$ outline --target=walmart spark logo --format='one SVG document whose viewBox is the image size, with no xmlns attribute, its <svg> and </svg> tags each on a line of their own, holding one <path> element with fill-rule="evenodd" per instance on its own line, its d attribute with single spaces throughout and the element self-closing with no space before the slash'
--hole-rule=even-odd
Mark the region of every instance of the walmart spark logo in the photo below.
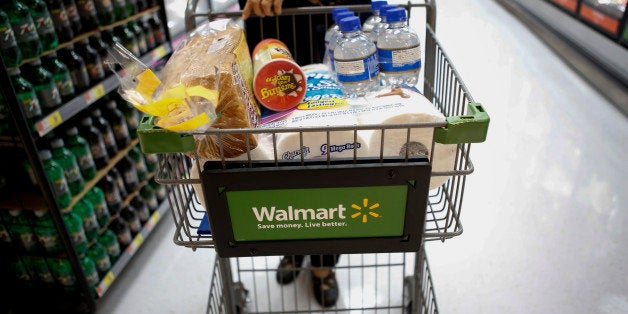
<svg viewBox="0 0 628 314">
<path fill-rule="evenodd" d="M 372 210 L 379 208 L 380 204 L 379 203 L 375 203 L 369 206 L 369 201 L 367 198 L 363 198 L 362 206 L 355 204 L 350 205 L 352 206 L 350 207 L 358 211 L 350 216 L 355 219 L 360 217 L 361 216 L 362 223 L 367 223 L 368 219 L 368 216 L 371 216 L 375 218 L 381 218 L 382 216 Z"/>
</svg>

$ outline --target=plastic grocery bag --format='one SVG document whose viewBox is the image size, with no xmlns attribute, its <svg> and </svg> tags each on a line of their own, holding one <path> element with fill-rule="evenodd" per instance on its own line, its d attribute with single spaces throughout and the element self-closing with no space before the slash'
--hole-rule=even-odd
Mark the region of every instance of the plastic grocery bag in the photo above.
<svg viewBox="0 0 628 314">
<path fill-rule="evenodd" d="M 181 84 L 165 87 L 155 73 L 138 59 L 129 51 L 117 42 L 109 51 L 108 63 L 112 69 L 112 63 L 122 66 L 122 71 L 116 74 L 120 82 L 119 92 L 121 96 L 139 110 L 147 114 L 158 117 L 155 125 L 168 130 L 178 132 L 201 132 L 211 127 L 212 121 L 216 119 L 216 109 L 219 95 L 216 83 L 212 86 L 202 85 L 188 86 Z M 214 67 L 215 75 L 219 75 Z"/>
</svg>

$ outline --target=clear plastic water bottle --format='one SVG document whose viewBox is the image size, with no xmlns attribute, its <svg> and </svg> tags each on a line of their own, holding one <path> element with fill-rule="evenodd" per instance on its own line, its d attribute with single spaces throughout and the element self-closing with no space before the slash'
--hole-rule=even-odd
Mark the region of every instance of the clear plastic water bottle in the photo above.
<svg viewBox="0 0 628 314">
<path fill-rule="evenodd" d="M 339 27 L 336 22 L 337 14 L 343 12 L 349 12 L 349 9 L 344 7 L 340 7 L 342 8 L 336 8 L 332 10 L 332 18 L 334 22 L 329 28 L 326 32 L 324 37 L 325 43 L 325 47 L 324 64 L 328 65 L 329 68 L 331 68 L 331 63 L 332 63 L 329 58 L 328 52 L 328 48 L 330 40 L 333 34 L 334 33 L 338 33 L 339 31 Z"/>
<path fill-rule="evenodd" d="M 332 33 L 329 42 L 327 46 L 326 57 L 328 62 L 328 66 L 333 74 L 335 70 L 334 63 L 334 50 L 338 42 L 342 36 L 340 29 L 337 31 Z M 345 12 L 341 12 L 336 15 L 338 21 L 344 18 L 349 17 L 355 16 L 354 12 L 347 11 Z"/>
<path fill-rule="evenodd" d="M 361 24 L 359 18 L 354 16 L 345 18 L 339 21 L 342 36 L 337 45 L 334 51 L 334 62 L 338 81 L 345 96 L 350 97 L 362 96 L 369 92 L 374 91 L 379 87 L 379 76 L 378 57 L 376 47 L 361 31 Z"/>
<path fill-rule="evenodd" d="M 375 44 L 377 45 L 377 36 L 378 38 L 380 32 L 382 32 L 386 29 L 388 28 L 388 24 L 386 20 L 386 11 L 398 8 L 397 6 L 393 5 L 384 5 L 379 8 L 379 10 L 380 20 L 374 26 L 372 31 L 368 34 L 369 39 Z"/>
<path fill-rule="evenodd" d="M 362 27 L 362 31 L 368 36 L 369 34 L 373 29 L 375 25 L 381 21 L 380 12 L 379 10 L 381 6 L 386 5 L 389 3 L 386 1 L 372 1 L 371 3 L 372 13 L 373 13 L 364 23 Z"/>
<path fill-rule="evenodd" d="M 381 74 L 380 72 L 381 81 L 383 86 L 398 86 L 402 84 L 414 85 L 418 82 L 418 78 L 421 67 L 421 61 L 420 42 L 417 34 L 407 26 L 406 10 L 402 8 L 399 8 L 386 11 L 386 20 L 388 24 L 388 28 L 378 34 L 377 45 Z"/>
</svg>

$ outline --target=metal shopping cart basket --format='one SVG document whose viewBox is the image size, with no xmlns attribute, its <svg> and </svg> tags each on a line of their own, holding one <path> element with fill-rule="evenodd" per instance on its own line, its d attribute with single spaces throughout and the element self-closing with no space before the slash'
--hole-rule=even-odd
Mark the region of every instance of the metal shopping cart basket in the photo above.
<svg viewBox="0 0 628 314">
<path fill-rule="evenodd" d="M 198 135 L 212 135 L 219 139 L 232 134 L 270 138 L 274 151 L 270 160 L 253 160 L 249 152 L 239 161 L 227 160 L 221 147 L 221 158 L 201 164 L 191 135 L 168 134 L 178 142 L 179 152 L 152 151 L 142 144 L 145 153 L 159 153 L 159 170 L 155 180 L 170 186 L 169 203 L 176 227 L 174 243 L 191 248 L 216 248 L 217 254 L 211 284 L 208 313 L 294 313 L 298 312 L 411 313 L 438 313 L 428 265 L 422 244 L 427 241 L 448 239 L 462 234 L 461 214 L 466 178 L 474 169 L 470 157 L 471 143 L 484 142 L 490 120 L 482 106 L 474 101 L 434 34 L 436 14 L 434 1 L 404 3 L 409 17 L 425 18 L 424 58 L 422 92 L 446 118 L 447 122 L 262 129 L 213 129 Z M 430 161 L 434 156 L 416 156 L 407 150 L 392 159 L 382 152 L 376 158 L 358 158 L 357 153 L 349 158 L 336 158 L 327 153 L 326 158 L 311 160 L 304 158 L 303 150 L 293 161 L 283 160 L 277 152 L 277 139 L 286 133 L 297 133 L 301 143 L 308 132 L 322 132 L 328 141 L 335 132 L 351 132 L 356 140 L 360 131 L 375 131 L 381 133 L 381 148 L 386 146 L 384 133 L 402 130 L 407 134 L 407 145 L 413 131 L 428 128 L 435 130 L 430 151 L 437 145 L 453 145 L 455 152 L 454 168 L 446 171 L 433 171 Z M 307 276 L 300 276 L 292 285 L 278 285 L 274 279 L 280 256 L 296 254 L 344 254 L 335 267 L 342 300 L 333 308 L 325 309 L 312 302 Z M 301 213 L 301 218 L 314 217 L 329 221 L 300 222 L 298 227 L 285 223 L 272 225 L 276 232 L 268 232 L 259 222 L 270 217 L 271 204 L 283 204 L 284 218 Z M 190 0 L 186 11 L 186 26 L 189 31 L 195 27 L 197 18 L 239 17 L 242 12 L 196 13 L 196 1 Z M 331 7 L 284 9 L 282 16 L 294 20 L 330 13 Z M 430 178 L 445 177 L 444 184 L 429 190 Z M 370 5 L 349 6 L 354 12 L 368 12 Z M 335 227 L 352 223 L 356 227 L 347 232 Z M 280 24 L 276 22 L 277 32 L 296 37 L 297 30 L 279 32 Z M 141 140 L 155 129 L 139 130 Z M 243 216 L 241 208 L 254 209 Z M 334 214 L 345 219 L 332 221 Z M 201 175 L 191 173 L 196 166 Z M 207 209 L 200 204 L 205 200 Z"/>
</svg>

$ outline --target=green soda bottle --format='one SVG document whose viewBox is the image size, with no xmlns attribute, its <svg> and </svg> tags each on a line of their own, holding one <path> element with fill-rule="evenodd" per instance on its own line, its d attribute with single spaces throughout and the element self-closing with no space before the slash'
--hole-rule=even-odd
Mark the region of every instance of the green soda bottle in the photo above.
<svg viewBox="0 0 628 314">
<path fill-rule="evenodd" d="M 140 54 L 143 55 L 148 52 L 148 45 L 143 30 L 135 21 L 131 21 L 130 23 L 129 21 L 129 26 L 130 30 L 134 33 L 136 40 L 137 38 Z"/>
<path fill-rule="evenodd" d="M 137 130 L 139 126 L 140 116 L 138 112 L 132 105 L 125 101 L 118 102 L 118 107 L 124 116 L 126 121 L 127 126 L 129 131 L 130 137 L 134 139 L 137 138 Z"/>
<path fill-rule="evenodd" d="M 1 5 L 8 15 L 12 27 L 15 33 L 17 42 L 23 57 L 27 59 L 35 57 L 42 53 L 43 49 L 32 17 L 28 7 L 21 2 L 14 0 L 4 0 Z"/>
<path fill-rule="evenodd" d="M 78 36 L 84 31 L 84 27 L 83 27 L 79 11 L 76 4 L 74 0 L 62 0 L 64 6 L 66 10 L 68 19 L 69 19 L 74 35 Z"/>
<path fill-rule="evenodd" d="M 60 94 L 62 99 L 62 101 L 66 102 L 72 99 L 75 95 L 75 91 L 70 72 L 67 66 L 62 62 L 58 58 L 56 52 L 54 52 L 42 57 L 42 61 L 44 68 L 50 72 Z"/>
<path fill-rule="evenodd" d="M 10 235 L 9 230 L 6 226 L 8 219 L 9 218 L 2 218 L 4 219 L 0 219 L 0 248 L 7 248 L 12 247 L 12 239 Z M 8 216 L 8 214 L 3 214 L 6 212 L 4 211 L 0 211 L 0 215 L 4 216 Z"/>
<path fill-rule="evenodd" d="M 117 238 L 115 233 L 108 229 L 98 238 L 98 243 L 102 245 L 106 250 L 109 256 L 112 263 L 117 260 L 121 253 L 120 246 Z"/>
<path fill-rule="evenodd" d="M 146 184 L 140 191 L 140 195 L 142 198 L 146 203 L 151 213 L 157 209 L 159 204 L 154 190 L 151 186 L 150 184 Z"/>
<path fill-rule="evenodd" d="M 150 173 L 154 173 L 156 170 L 158 166 L 158 158 L 156 154 L 145 154 L 144 156 L 148 172 Z"/>
<path fill-rule="evenodd" d="M 42 114 L 41 107 L 34 88 L 32 84 L 22 77 L 19 68 L 12 68 L 7 70 L 8 73 L 11 77 L 13 87 L 17 95 L 18 101 L 20 104 L 26 118 L 32 121 L 38 120 L 42 118 Z"/>
<path fill-rule="evenodd" d="M 48 264 L 53 276 L 58 282 L 64 286 L 73 286 L 76 280 L 70 264 L 67 259 L 48 259 Z"/>
<path fill-rule="evenodd" d="M 148 175 L 148 171 L 143 155 L 140 150 L 137 146 L 135 146 L 129 151 L 128 155 L 134 164 L 136 169 L 139 182 L 142 182 L 146 180 Z"/>
<path fill-rule="evenodd" d="M 150 50 L 154 49 L 156 45 L 156 43 L 152 28 L 151 27 L 146 20 L 142 20 L 140 18 L 137 22 L 142 29 L 142 30 L 144 34 L 147 45 L 147 48 Z"/>
<path fill-rule="evenodd" d="M 76 195 L 80 193 L 85 186 L 83 178 L 76 158 L 71 151 L 64 147 L 64 143 L 61 138 L 53 139 L 50 144 L 52 148 L 52 153 L 54 158 L 64 170 L 64 175 L 65 177 L 72 195 Z"/>
<path fill-rule="evenodd" d="M 7 14 L 4 11 L 0 10 L 0 52 L 6 67 L 16 67 L 21 63 L 22 59 L 22 55 L 20 49 L 17 44 L 15 32 L 13 30 Z"/>
<path fill-rule="evenodd" d="M 55 30 L 60 42 L 65 42 L 69 41 L 73 39 L 75 34 L 72 27 L 66 8 L 62 0 L 45 0 L 54 24 Z"/>
<path fill-rule="evenodd" d="M 54 278 L 47 264 L 45 259 L 36 257 L 23 257 L 24 263 L 29 270 L 31 274 L 39 279 L 40 281 L 48 283 L 54 283 Z"/>
<path fill-rule="evenodd" d="M 43 150 L 39 152 L 39 156 L 44 166 L 48 179 L 53 185 L 53 191 L 55 195 L 57 206 L 61 209 L 66 207 L 70 204 L 72 196 L 65 178 L 63 168 L 52 158 L 52 154 L 50 150 Z"/>
<path fill-rule="evenodd" d="M 8 118 L 9 118 L 9 113 L 7 107 L 7 105 L 1 93 L 0 94 L 0 135 L 9 135 L 9 130 L 10 132 L 11 128 Z"/>
<path fill-rule="evenodd" d="M 61 96 L 56 84 L 51 73 L 44 68 L 40 59 L 36 59 L 25 65 L 24 77 L 33 85 L 43 110 L 47 111 L 51 111 L 53 110 L 62 104 Z"/>
<path fill-rule="evenodd" d="M 57 47 L 59 40 L 57 36 L 51 15 L 46 5 L 43 0 L 23 0 L 30 10 L 32 18 L 35 24 L 36 29 L 43 48 L 43 50 L 51 50 Z"/>
<path fill-rule="evenodd" d="M 92 259 L 86 256 L 80 259 L 80 261 L 88 286 L 93 287 L 99 284 L 100 278 L 99 278 L 97 270 L 96 265 Z"/>
<path fill-rule="evenodd" d="M 101 228 L 106 226 L 110 219 L 110 214 L 107 205 L 104 193 L 99 187 L 96 186 L 87 192 L 85 196 L 90 202 L 93 206 L 94 212 L 97 218 L 98 224 Z"/>
<path fill-rule="evenodd" d="M 98 19 L 100 26 L 105 26 L 114 23 L 116 19 L 115 18 L 114 8 L 111 0 L 94 0 L 96 8 Z"/>
<path fill-rule="evenodd" d="M 110 29 L 102 31 L 101 36 L 102 40 L 110 47 L 118 43 L 122 44 L 122 40 Z"/>
<path fill-rule="evenodd" d="M 78 134 L 78 130 L 75 126 L 66 131 L 67 138 L 66 142 L 68 148 L 76 158 L 81 172 L 82 177 L 86 180 L 90 180 L 95 177 L 97 171 L 96 167 L 91 151 L 90 147 L 86 140 Z"/>
<path fill-rule="evenodd" d="M 29 217 L 24 213 L 20 210 L 10 210 L 9 212 L 11 224 L 8 225 L 9 232 L 12 238 L 17 240 L 21 250 L 26 251 L 24 252 L 32 253 L 37 251 L 37 242 L 35 234 L 32 230 L 29 225 Z"/>
<path fill-rule="evenodd" d="M 87 254 L 89 258 L 93 260 L 95 263 L 98 273 L 103 274 L 107 272 L 111 267 L 111 261 L 106 248 L 104 246 L 97 242 L 89 249 Z"/>
<path fill-rule="evenodd" d="M 82 21 L 83 31 L 90 31 L 96 29 L 100 23 L 98 19 L 98 14 L 93 0 L 76 0 L 75 2 L 80 16 Z"/>
<path fill-rule="evenodd" d="M 140 57 L 140 52 L 138 43 L 135 37 L 133 32 L 127 27 L 127 24 L 114 28 L 114 34 L 119 37 L 124 47 L 133 53 L 136 57 Z"/>
<path fill-rule="evenodd" d="M 167 191 L 165 186 L 156 182 L 157 181 L 152 180 L 151 181 L 150 185 L 152 186 L 155 191 L 156 196 L 159 203 L 163 202 L 166 199 L 167 195 Z"/>
<path fill-rule="evenodd" d="M 82 219 L 83 227 L 86 237 L 89 242 L 97 238 L 99 231 L 99 225 L 91 203 L 85 198 L 81 198 L 73 208 L 72 211 L 74 213 Z"/>
<path fill-rule="evenodd" d="M 138 12 L 136 0 L 126 0 L 126 4 L 127 12 L 128 16 L 132 16 L 134 15 Z"/>
<path fill-rule="evenodd" d="M 48 210 L 38 210 L 34 212 L 35 216 L 34 225 L 34 232 L 38 239 L 41 245 L 47 253 L 54 254 L 61 252 L 63 249 L 63 245 L 60 240 L 52 218 L 51 218 Z"/>
<path fill-rule="evenodd" d="M 30 281 L 31 277 L 27 269 L 24 264 L 19 260 L 17 259 L 12 261 L 10 267 L 13 272 L 18 280 L 26 281 Z"/>
<path fill-rule="evenodd" d="M 86 254 L 87 248 L 87 241 L 83 225 L 82 219 L 77 215 L 71 212 L 63 215 L 63 219 L 65 223 L 68 232 L 72 241 L 72 243 L 76 251 L 77 255 L 82 256 Z"/>
<path fill-rule="evenodd" d="M 118 21 L 125 19 L 129 16 L 126 7 L 126 0 L 111 0 L 113 5 L 115 18 L 117 22 Z"/>
</svg>

